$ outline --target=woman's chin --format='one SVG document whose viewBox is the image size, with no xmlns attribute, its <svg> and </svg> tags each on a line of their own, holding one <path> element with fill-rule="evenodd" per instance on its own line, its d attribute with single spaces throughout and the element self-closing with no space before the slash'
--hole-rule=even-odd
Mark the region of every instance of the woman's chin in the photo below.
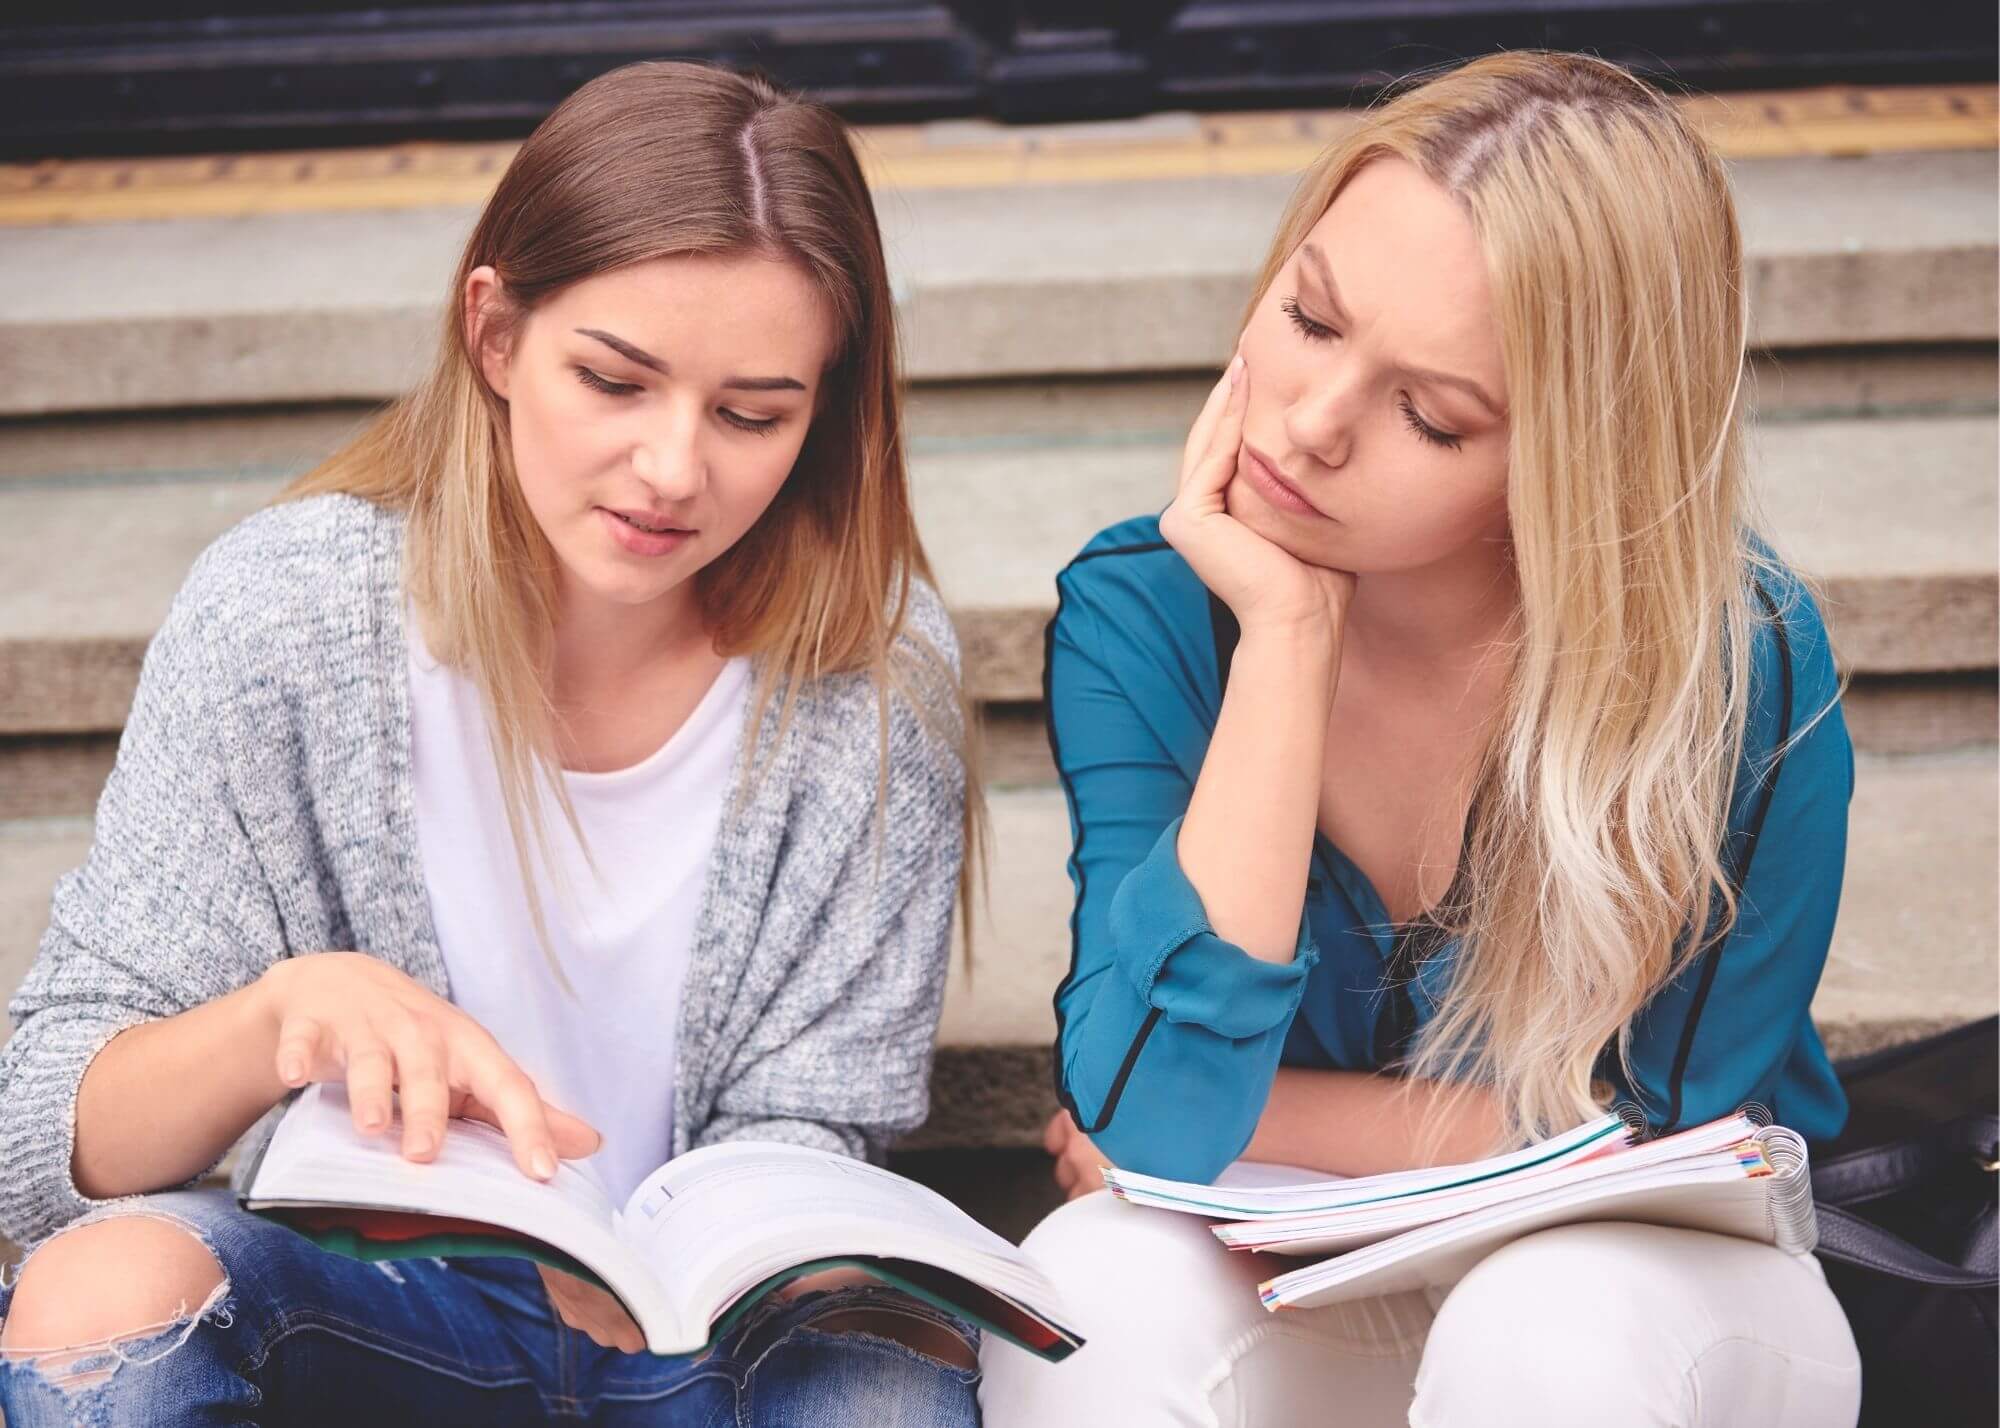
<svg viewBox="0 0 2000 1428">
<path fill-rule="evenodd" d="M 635 607 L 644 606 L 668 594 L 684 581 L 662 569 L 635 569 L 614 557 L 600 558 L 578 560 L 564 559 L 565 586 L 573 593 L 602 604 Z"/>
<path fill-rule="evenodd" d="M 1329 547 L 1332 543 L 1324 538 L 1314 541 L 1301 541 L 1299 529 L 1265 504 L 1254 492 L 1239 492 L 1237 488 L 1242 484 L 1239 480 L 1231 483 L 1226 499 L 1227 512 L 1242 525 L 1302 563 L 1315 566 L 1348 569 Z"/>
</svg>

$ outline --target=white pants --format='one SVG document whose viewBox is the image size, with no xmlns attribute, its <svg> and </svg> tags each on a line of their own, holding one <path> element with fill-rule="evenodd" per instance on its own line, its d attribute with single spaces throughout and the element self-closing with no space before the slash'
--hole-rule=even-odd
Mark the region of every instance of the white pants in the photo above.
<svg viewBox="0 0 2000 1428">
<path fill-rule="evenodd" d="M 1057 1282 L 1086 1345 L 1054 1366 L 989 1335 L 982 1353 L 981 1403 L 985 1428 L 1152 1428 L 1152 1424 L 1212 1428 L 1381 1428 L 1408 1423 L 1418 1428 L 1620 1428 L 1624 1425 L 1752 1425 L 1756 1428 L 1853 1428 L 1860 1408 L 1860 1365 L 1851 1331 L 1816 1262 L 1754 1242 L 1701 1232 L 1619 1223 L 1570 1225 L 1532 1234 L 1490 1255 L 1452 1289 L 1403 1293 L 1316 1309 L 1268 1312 L 1255 1286 L 1297 1262 L 1222 1247 L 1201 1218 L 1124 1204 L 1102 1190 L 1064 1205 L 1033 1230 L 1023 1247 Z"/>
</svg>

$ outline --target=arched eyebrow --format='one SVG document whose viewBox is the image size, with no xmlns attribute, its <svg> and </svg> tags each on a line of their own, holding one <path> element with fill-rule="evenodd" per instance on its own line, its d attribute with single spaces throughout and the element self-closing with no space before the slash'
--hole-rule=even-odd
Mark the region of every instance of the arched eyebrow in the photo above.
<svg viewBox="0 0 2000 1428">
<path fill-rule="evenodd" d="M 601 330 L 577 328 L 576 333 L 599 341 L 630 361 L 664 375 L 670 375 L 670 368 L 666 362 L 617 336 Z M 788 376 L 747 377 L 729 376 L 720 385 L 727 389 L 762 391 L 807 391 L 805 383 Z"/>
<path fill-rule="evenodd" d="M 1496 417 L 1505 417 L 1505 407 L 1490 396 L 1482 386 L 1470 378 L 1405 364 L 1398 364 L 1400 370 L 1417 380 L 1448 385 L 1464 390 Z M 1333 316 L 1344 325 L 1351 327 L 1354 321 L 1342 302 L 1328 261 L 1316 245 L 1309 241 L 1301 245 L 1302 256 L 1312 264 Z"/>
</svg>

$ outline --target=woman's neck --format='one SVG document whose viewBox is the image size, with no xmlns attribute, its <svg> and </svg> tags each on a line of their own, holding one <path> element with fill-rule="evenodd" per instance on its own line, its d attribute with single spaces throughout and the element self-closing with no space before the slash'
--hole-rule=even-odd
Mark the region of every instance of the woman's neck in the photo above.
<svg viewBox="0 0 2000 1428">
<path fill-rule="evenodd" d="M 1518 608 L 1519 594 L 1509 546 L 1504 540 L 1481 539 L 1431 565 L 1408 570 L 1359 574 L 1346 613 L 1344 650 L 1361 656 L 1373 670 L 1395 677 L 1430 678 L 1442 670 L 1469 670 L 1485 662 L 1502 639 Z"/>
<path fill-rule="evenodd" d="M 559 710 L 601 703 L 603 694 L 646 687 L 646 673 L 692 660 L 697 662 L 715 657 L 690 581 L 656 600 L 637 605 L 606 600 L 565 581 L 555 623 L 552 656 L 552 694 Z"/>
</svg>

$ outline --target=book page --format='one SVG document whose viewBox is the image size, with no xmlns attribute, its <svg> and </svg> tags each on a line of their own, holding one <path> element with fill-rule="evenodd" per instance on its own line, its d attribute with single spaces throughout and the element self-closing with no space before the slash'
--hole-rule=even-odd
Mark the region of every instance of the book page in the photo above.
<svg viewBox="0 0 2000 1428">
<path fill-rule="evenodd" d="M 673 1311 L 649 1272 L 626 1253 L 615 1233 L 616 1210 L 594 1173 L 576 1164 L 562 1161 L 550 1182 L 538 1182 L 518 1169 L 503 1133 L 480 1122 L 452 1119 L 435 1160 L 423 1164 L 402 1157 L 399 1113 L 386 1131 L 372 1137 L 354 1130 L 343 1085 L 319 1082 L 300 1092 L 280 1122 L 243 1191 L 244 1204 L 251 1209 L 320 1206 L 429 1214 L 490 1224 L 541 1240 L 587 1266 L 612 1288 L 647 1332 Z"/>
<path fill-rule="evenodd" d="M 956 1273 L 1046 1317 L 1057 1301 L 1053 1286 L 1011 1243 L 983 1227 L 943 1197 L 887 1170 L 831 1153 L 778 1144 L 733 1143 L 697 1149 L 669 1163 L 637 1186 L 619 1217 L 619 1235 L 683 1307 L 684 1315 L 711 1323 L 740 1296 L 774 1274 L 807 1261 L 846 1256 L 916 1260 Z"/>
</svg>

